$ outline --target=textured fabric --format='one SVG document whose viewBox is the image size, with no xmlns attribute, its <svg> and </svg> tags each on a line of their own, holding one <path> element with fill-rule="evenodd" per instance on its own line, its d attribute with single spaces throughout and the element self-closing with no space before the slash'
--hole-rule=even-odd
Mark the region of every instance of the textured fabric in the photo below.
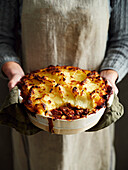
<svg viewBox="0 0 128 170">
<path fill-rule="evenodd" d="M 113 69 L 117 71 L 119 75 L 118 82 L 127 74 L 128 70 L 128 60 L 127 56 L 128 46 L 127 41 L 128 43 L 128 8 L 128 1 L 124 0 L 125 1 L 117 0 L 112 0 L 110 1 L 111 7 L 111 15 L 110 20 L 109 35 L 108 48 L 106 52 L 106 58 L 103 62 L 101 68 L 101 70 L 108 69 Z M 1 77 L 2 75 L 1 69 L 3 64 L 8 61 L 14 61 L 20 63 L 20 61 L 15 52 L 15 47 L 14 49 L 15 43 L 15 36 L 14 32 L 16 25 L 20 22 L 20 18 L 22 5 L 22 0 L 1 0 L 0 3 L 0 55 L 0 73 Z"/>
<path fill-rule="evenodd" d="M 107 36 L 108 30 L 109 16 L 108 7 L 108 3 L 96 1 L 96 3 L 92 0 L 88 2 L 88 0 L 84 1 L 85 0 L 76 1 L 70 0 L 67 8 L 67 1 L 58 1 L 34 1 L 30 3 L 30 1 L 24 1 L 23 5 L 22 16 L 22 38 L 23 54 L 23 58 L 24 68 L 25 72 L 29 72 L 46 67 L 51 64 L 52 65 L 70 65 L 77 66 L 83 69 L 92 70 L 98 70 L 100 65 L 103 60 L 105 53 Z M 34 11 L 32 10 L 34 5 Z"/>
<path fill-rule="evenodd" d="M 17 0 L 10 1 L 8 0 L 1 0 L 0 3 L 0 37 L 0 71 L 2 74 L 1 70 L 2 66 L 5 62 L 12 61 L 14 61 L 20 64 L 20 60 L 17 56 L 15 49 L 16 45 L 16 37 L 15 30 L 16 32 L 17 23 L 19 19 L 18 17 L 19 15 L 19 5 Z"/>
<path fill-rule="evenodd" d="M 128 70 L 128 1 L 124 0 L 125 1 L 118 0 L 114 0 L 116 1 L 111 2 L 113 7 L 111 14 L 112 17 L 110 19 L 109 33 L 108 48 L 107 47 L 105 59 L 102 64 L 101 66 L 101 70 L 108 69 L 112 69 L 116 71 L 117 71 L 118 75 L 119 75 L 118 80 L 117 82 L 121 81 L 122 78 L 127 74 Z"/>
</svg>

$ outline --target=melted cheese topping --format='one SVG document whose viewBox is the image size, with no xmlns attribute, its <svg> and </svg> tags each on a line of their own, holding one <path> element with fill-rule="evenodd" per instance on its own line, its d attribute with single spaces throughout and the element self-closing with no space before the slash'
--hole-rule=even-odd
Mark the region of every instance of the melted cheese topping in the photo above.
<svg viewBox="0 0 128 170">
<path fill-rule="evenodd" d="M 67 106 L 67 104 L 69 104 L 73 107 L 80 109 L 87 109 L 89 110 L 89 114 L 94 113 L 99 109 L 103 107 L 105 107 L 109 97 L 112 92 L 112 88 L 110 87 L 105 79 L 99 76 L 99 74 L 95 71 L 84 70 L 76 67 L 70 66 L 49 66 L 48 68 L 42 69 L 31 73 L 24 76 L 18 84 L 18 86 L 21 91 L 21 95 L 23 98 L 23 102 L 29 111 L 46 116 L 52 116 L 51 111 L 58 108 L 62 106 Z"/>
</svg>

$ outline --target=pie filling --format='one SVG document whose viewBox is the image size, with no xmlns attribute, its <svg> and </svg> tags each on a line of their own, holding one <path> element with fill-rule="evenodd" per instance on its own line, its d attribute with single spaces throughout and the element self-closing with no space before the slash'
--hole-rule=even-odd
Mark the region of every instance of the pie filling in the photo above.
<svg viewBox="0 0 128 170">
<path fill-rule="evenodd" d="M 62 106 L 56 109 L 54 109 L 50 111 L 51 113 L 51 117 L 54 119 L 63 119 L 70 120 L 82 118 L 87 117 L 87 116 L 89 113 L 89 109 L 78 109 L 77 107 L 73 107 L 69 104 L 65 105 L 67 106 Z M 45 114 L 47 115 L 47 110 Z"/>
</svg>

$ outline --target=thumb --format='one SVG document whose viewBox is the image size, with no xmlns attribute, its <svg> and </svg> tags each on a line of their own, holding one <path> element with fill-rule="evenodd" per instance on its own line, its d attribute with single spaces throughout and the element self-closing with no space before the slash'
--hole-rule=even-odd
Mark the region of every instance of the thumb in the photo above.
<svg viewBox="0 0 128 170">
<path fill-rule="evenodd" d="M 9 82 L 8 85 L 9 91 L 13 90 L 11 89 L 14 88 L 17 83 L 22 77 L 21 75 L 17 74 L 13 75 L 13 76 Z"/>
<path fill-rule="evenodd" d="M 110 83 L 113 89 L 113 90 L 115 93 L 117 95 L 119 91 L 116 85 L 113 81 L 108 80 Z"/>
</svg>

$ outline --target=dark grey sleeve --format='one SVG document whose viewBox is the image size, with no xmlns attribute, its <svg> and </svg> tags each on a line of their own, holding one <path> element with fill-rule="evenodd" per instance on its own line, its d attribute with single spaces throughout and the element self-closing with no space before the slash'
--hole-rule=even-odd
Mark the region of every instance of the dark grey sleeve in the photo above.
<svg viewBox="0 0 128 170">
<path fill-rule="evenodd" d="M 128 1 L 126 0 L 116 0 L 114 4 L 113 4 L 114 6 L 111 12 L 110 23 L 109 30 L 109 34 L 108 47 L 107 49 L 105 58 L 101 66 L 101 70 L 108 69 L 112 69 L 116 71 L 117 71 L 118 75 L 119 75 L 118 80 L 117 82 L 121 81 L 124 76 L 128 73 Z"/>
<path fill-rule="evenodd" d="M 20 64 L 20 60 L 17 55 L 15 51 L 15 44 L 16 40 L 15 35 L 15 28 L 17 24 L 19 16 L 19 4 L 18 0 L 0 0 L 0 76 L 2 76 L 2 72 L 1 69 L 3 64 L 9 61 L 14 61 Z"/>
</svg>

